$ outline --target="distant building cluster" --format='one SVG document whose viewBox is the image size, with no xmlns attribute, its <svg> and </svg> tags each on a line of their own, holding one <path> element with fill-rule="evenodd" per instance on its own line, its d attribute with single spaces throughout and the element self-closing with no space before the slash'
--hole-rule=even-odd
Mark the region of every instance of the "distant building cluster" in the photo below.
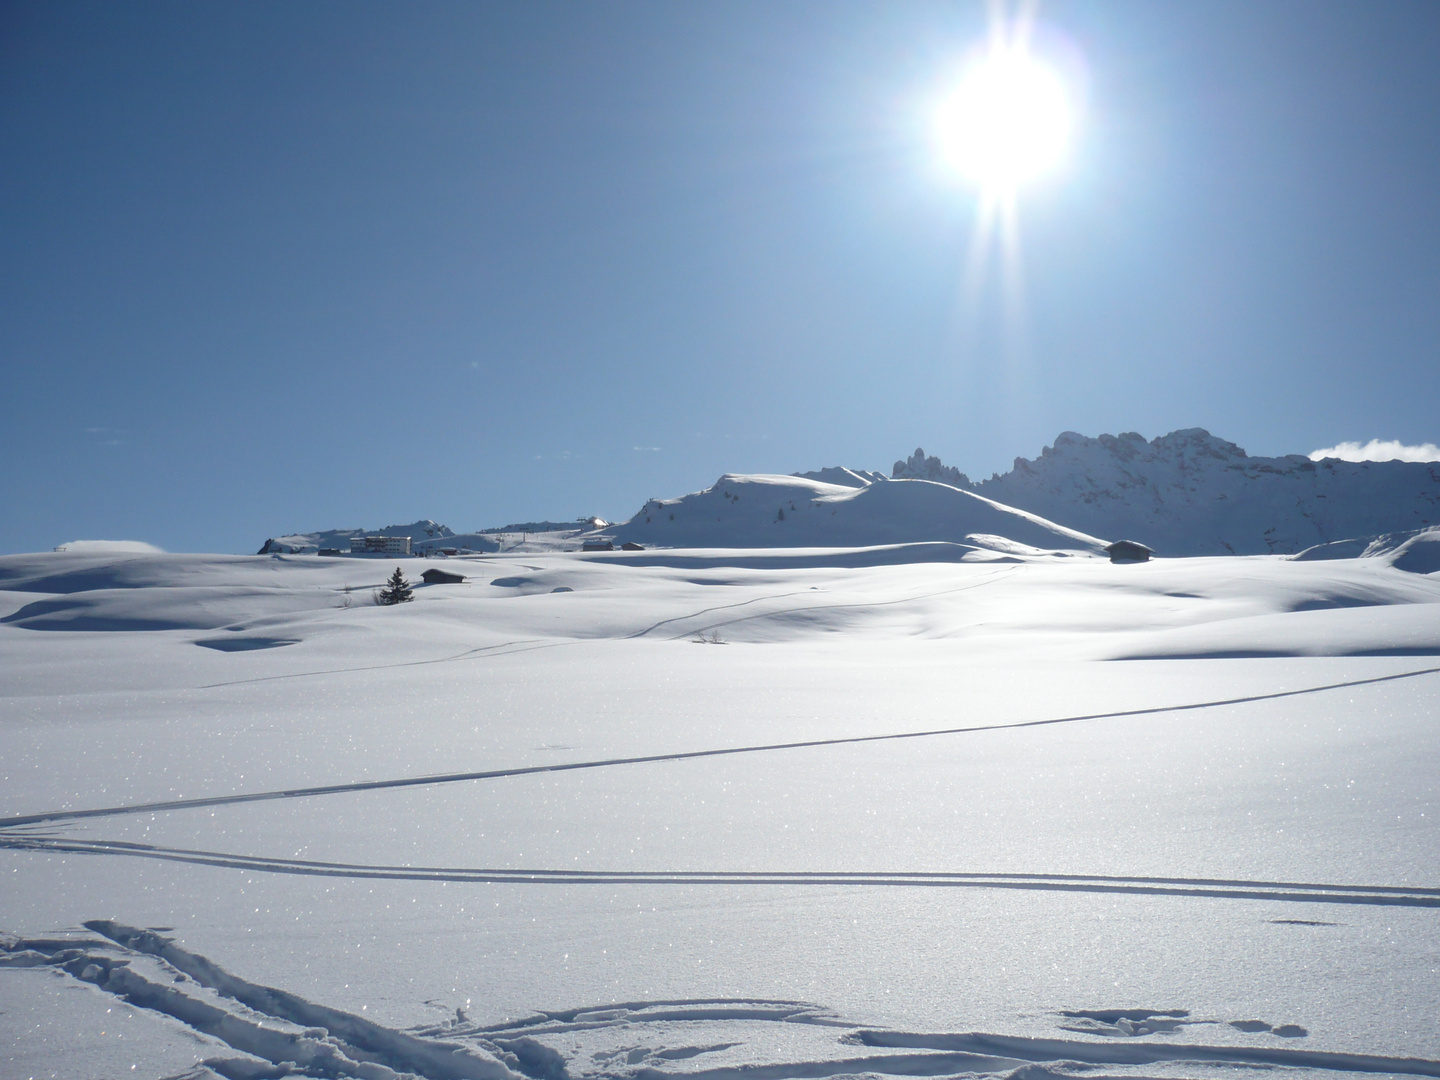
<svg viewBox="0 0 1440 1080">
<path fill-rule="evenodd" d="M 411 555 L 411 538 L 407 536 L 357 536 L 350 539 L 350 553 L 358 554 Z"/>
</svg>

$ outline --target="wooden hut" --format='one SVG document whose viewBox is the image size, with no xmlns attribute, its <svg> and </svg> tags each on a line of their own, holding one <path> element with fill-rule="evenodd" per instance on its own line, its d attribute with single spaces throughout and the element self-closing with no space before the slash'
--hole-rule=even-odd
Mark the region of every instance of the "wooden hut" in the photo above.
<svg viewBox="0 0 1440 1080">
<path fill-rule="evenodd" d="M 1143 544 L 1128 540 L 1120 540 L 1106 546 L 1103 550 L 1108 554 L 1113 563 L 1130 562 L 1148 562 L 1154 550 Z"/>
</svg>

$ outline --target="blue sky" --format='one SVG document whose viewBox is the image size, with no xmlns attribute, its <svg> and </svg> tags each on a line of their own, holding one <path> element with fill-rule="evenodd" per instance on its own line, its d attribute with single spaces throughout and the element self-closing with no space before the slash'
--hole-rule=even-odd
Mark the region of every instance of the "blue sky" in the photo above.
<svg viewBox="0 0 1440 1080">
<path fill-rule="evenodd" d="M 1440 410 L 1440 6 L 1433 3 L 1044 3 L 1045 40 L 1066 57 L 1084 108 L 1068 164 L 1020 194 L 1023 294 L 1018 324 L 1006 323 L 998 272 L 966 277 L 977 197 L 938 166 L 926 118 L 987 24 L 983 3 L 826 3 L 369 4 L 3 3 L 0 21 L 0 551 L 39 550 L 76 538 L 141 538 L 173 550 L 245 551 L 282 532 L 437 519 L 460 531 L 524 519 L 630 515 L 646 500 L 704 488 L 724 471 L 789 471 L 835 464 L 884 469 L 919 445 L 979 478 L 1036 454 L 1061 431 L 1161 433 L 1200 425 L 1259 454 L 1303 453 L 1346 440 L 1438 441 Z"/>
</svg>

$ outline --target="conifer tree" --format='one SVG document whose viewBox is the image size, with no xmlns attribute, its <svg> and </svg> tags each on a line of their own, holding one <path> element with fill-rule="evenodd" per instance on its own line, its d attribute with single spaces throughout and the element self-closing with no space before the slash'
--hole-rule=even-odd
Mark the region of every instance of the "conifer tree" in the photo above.
<svg viewBox="0 0 1440 1080">
<path fill-rule="evenodd" d="M 413 600 L 413 591 L 411 586 L 404 576 L 401 568 L 397 566 L 388 581 L 386 586 L 381 588 L 376 596 L 379 604 L 388 606 Z"/>
</svg>

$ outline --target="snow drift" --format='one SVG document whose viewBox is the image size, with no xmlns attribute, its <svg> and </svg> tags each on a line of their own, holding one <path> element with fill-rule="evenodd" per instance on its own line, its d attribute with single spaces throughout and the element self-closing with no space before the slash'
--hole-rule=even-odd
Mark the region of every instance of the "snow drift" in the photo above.
<svg viewBox="0 0 1440 1080">
<path fill-rule="evenodd" d="M 1387 534 L 1376 537 L 1364 537 L 1322 544 L 1305 550 L 1291 557 L 1297 561 L 1315 561 L 1356 558 L 1378 559 L 1395 568 L 1413 573 L 1426 574 L 1440 573 L 1440 528 L 1427 528 L 1408 532 Z"/>
</svg>

